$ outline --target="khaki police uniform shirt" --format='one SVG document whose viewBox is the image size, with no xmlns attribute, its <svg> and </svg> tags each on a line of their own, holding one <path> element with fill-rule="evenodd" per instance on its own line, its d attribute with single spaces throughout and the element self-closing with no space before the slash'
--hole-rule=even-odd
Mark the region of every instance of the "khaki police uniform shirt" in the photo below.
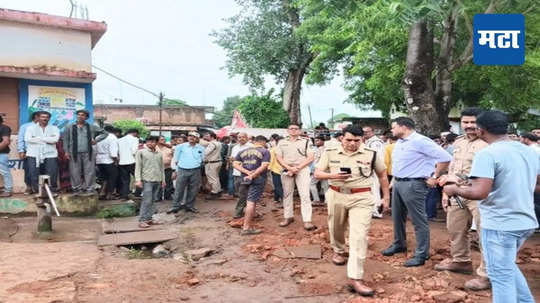
<svg viewBox="0 0 540 303">
<path fill-rule="evenodd" d="M 475 153 L 484 148 L 488 146 L 488 143 L 479 138 L 473 140 L 469 140 L 466 135 L 457 138 L 453 145 L 454 145 L 453 158 L 449 167 L 449 175 L 463 174 L 468 176 L 472 167 L 472 164 Z"/>
<path fill-rule="evenodd" d="M 214 140 L 209 142 L 207 140 L 208 143 L 205 147 L 204 157 L 206 162 L 212 162 L 221 161 L 221 150 L 222 146 L 221 142 L 217 141 L 218 140 Z"/>
<path fill-rule="evenodd" d="M 349 154 L 345 152 L 342 145 L 336 147 L 328 148 L 324 151 L 316 167 L 318 169 L 332 173 L 340 173 L 340 167 L 346 167 L 351 168 L 351 177 L 345 180 L 329 179 L 329 184 L 334 186 L 350 188 L 355 188 L 370 187 L 373 183 L 372 174 L 376 174 L 376 171 L 381 171 L 386 170 L 383 157 L 380 153 L 376 153 L 374 166 L 372 165 L 374 150 L 366 148 L 363 143 L 356 152 Z M 374 167 L 374 171 L 372 173 L 372 167 Z"/>
<path fill-rule="evenodd" d="M 296 141 L 292 141 L 289 137 L 283 140 L 280 140 L 276 149 L 276 155 L 281 157 L 287 165 L 293 166 L 298 165 L 305 161 L 309 154 L 313 154 L 313 149 L 312 145 L 311 140 L 305 138 L 299 137 Z"/>
</svg>

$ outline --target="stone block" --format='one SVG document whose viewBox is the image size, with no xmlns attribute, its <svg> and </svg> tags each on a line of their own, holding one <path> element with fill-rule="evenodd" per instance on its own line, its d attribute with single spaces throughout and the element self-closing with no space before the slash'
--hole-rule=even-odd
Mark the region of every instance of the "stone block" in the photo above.
<svg viewBox="0 0 540 303">
<path fill-rule="evenodd" d="M 90 216 L 95 215 L 98 209 L 98 195 L 86 196 L 76 196 L 69 194 L 56 197 L 56 203 L 59 211 L 62 216 Z"/>
</svg>

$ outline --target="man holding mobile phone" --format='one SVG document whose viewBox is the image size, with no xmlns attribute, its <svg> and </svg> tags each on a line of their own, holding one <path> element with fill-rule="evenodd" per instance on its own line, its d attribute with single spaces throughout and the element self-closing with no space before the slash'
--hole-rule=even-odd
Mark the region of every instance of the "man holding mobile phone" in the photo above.
<svg viewBox="0 0 540 303">
<path fill-rule="evenodd" d="M 331 245 L 334 251 L 332 262 L 337 265 L 343 265 L 347 263 L 347 274 L 350 279 L 350 284 L 356 292 L 363 296 L 372 296 L 375 292 L 363 282 L 364 264 L 366 258 L 368 242 L 367 235 L 372 217 L 372 212 L 375 202 L 371 189 L 373 182 L 372 175 L 376 174 L 383 192 L 383 207 L 388 209 L 390 200 L 389 185 L 383 155 L 365 147 L 362 141 L 363 132 L 361 128 L 349 126 L 342 131 L 344 135 L 340 145 L 326 149 L 315 169 L 315 177 L 319 179 L 329 179 L 329 189 L 325 196 L 328 207 L 328 222 Z M 345 234 L 347 219 L 349 224 L 349 258 L 347 262 L 345 247 Z"/>
</svg>

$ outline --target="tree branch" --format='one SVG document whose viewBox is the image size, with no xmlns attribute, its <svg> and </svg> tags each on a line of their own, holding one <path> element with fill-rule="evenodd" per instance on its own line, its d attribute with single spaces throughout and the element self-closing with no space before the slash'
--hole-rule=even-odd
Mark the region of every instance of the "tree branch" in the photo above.
<svg viewBox="0 0 540 303">
<path fill-rule="evenodd" d="M 522 13 L 524 15 L 525 15 L 530 12 L 535 8 L 535 4 L 532 4 L 529 8 Z"/>
<path fill-rule="evenodd" d="M 465 10 L 465 6 L 463 4 L 461 0 L 457 0 L 457 3 L 462 7 L 463 11 L 464 19 L 465 19 L 465 23 L 469 32 L 472 38 L 473 34 L 473 28 L 472 23 L 470 19 Z"/>
<path fill-rule="evenodd" d="M 473 34 L 471 31 L 471 36 L 466 47 L 459 58 L 448 67 L 449 72 L 452 72 L 459 68 L 473 59 Z M 495 12 L 496 6 L 496 0 L 492 0 L 486 9 L 484 13 L 487 14 Z M 458 4 L 462 5 L 460 0 L 458 0 Z M 465 17 L 467 22 L 468 17 Z M 466 14 L 464 11 L 464 15 L 466 16 Z"/>
</svg>

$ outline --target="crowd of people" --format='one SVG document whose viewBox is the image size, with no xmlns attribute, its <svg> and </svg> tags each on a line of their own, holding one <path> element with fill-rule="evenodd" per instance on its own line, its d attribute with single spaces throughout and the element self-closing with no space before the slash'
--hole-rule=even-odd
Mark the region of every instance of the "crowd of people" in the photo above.
<svg viewBox="0 0 540 303">
<path fill-rule="evenodd" d="M 197 212 L 196 203 L 200 191 L 207 191 L 206 199 L 228 198 L 237 200 L 233 218 L 244 218 L 241 235 L 255 235 L 263 232 L 253 227 L 252 220 L 258 216 L 257 205 L 264 204 L 263 194 L 267 185 L 271 185 L 275 207 L 283 209 L 283 219 L 278 226 L 285 228 L 295 220 L 293 197 L 298 194 L 300 202 L 300 213 L 304 229 L 310 231 L 319 228 L 312 223 L 312 206 L 326 206 L 328 210 L 328 227 L 333 251 L 332 262 L 337 265 L 346 265 L 350 283 L 359 294 L 369 296 L 375 292 L 362 281 L 367 253 L 367 234 L 372 218 L 381 218 L 385 212 L 391 212 L 394 233 L 391 245 L 381 253 L 385 256 L 406 252 L 406 221 L 409 216 L 414 227 L 416 243 L 413 257 L 404 262 L 405 267 L 423 266 L 430 255 L 430 221 L 438 221 L 437 209 L 443 208 L 451 242 L 450 257 L 436 265 L 435 270 L 473 274 L 469 230 L 474 229 L 479 235 L 483 257 L 476 271 L 478 277 L 467 282 L 464 288 L 474 290 L 493 289 L 493 302 L 534 302 L 526 281 L 514 261 L 521 244 L 538 228 L 540 170 L 539 128 L 515 138 L 507 134 L 509 121 L 503 112 L 467 108 L 461 114 L 462 137 L 446 132 L 439 138 L 428 138 L 415 131 L 415 122 L 406 116 L 392 120 L 392 129 L 378 137 L 372 127 L 347 126 L 340 132 L 332 133 L 323 125 L 318 126 L 311 138 L 298 125 L 290 124 L 285 138 L 275 134 L 268 138 L 261 136 L 250 137 L 246 132 L 234 133 L 219 140 L 213 132 L 191 132 L 186 136 L 173 136 L 168 144 L 163 136 L 148 136 L 142 142 L 136 129 L 128 130 L 125 134 L 110 125 L 102 129 L 88 123 L 89 113 L 84 110 L 77 111 L 77 119 L 61 131 L 49 123 L 50 113 L 43 111 L 32 113 L 31 121 L 21 126 L 18 135 L 17 150 L 24 163 L 26 194 L 38 192 L 38 175 L 45 174 L 50 176 L 52 192 L 57 193 L 67 182 L 74 195 L 99 195 L 101 199 L 129 199 L 131 195 L 142 196 L 139 219 L 139 228 L 149 228 L 153 223 L 154 201 L 173 200 L 167 213 Z M 11 131 L 0 116 L 0 173 L 5 181 L 2 197 L 11 196 L 12 180 L 7 163 Z M 344 232 L 349 229 L 348 251 Z M 96 175 L 101 187 L 96 192 Z"/>
</svg>

